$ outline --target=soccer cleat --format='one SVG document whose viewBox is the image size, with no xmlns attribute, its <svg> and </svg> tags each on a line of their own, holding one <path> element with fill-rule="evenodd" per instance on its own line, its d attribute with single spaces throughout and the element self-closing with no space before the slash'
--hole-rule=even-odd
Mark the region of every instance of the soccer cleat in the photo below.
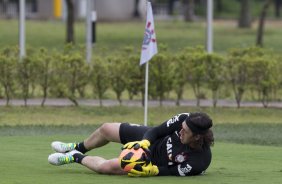
<svg viewBox="0 0 282 184">
<path fill-rule="evenodd" d="M 81 154 L 82 153 L 76 150 L 73 150 L 73 151 L 66 153 L 54 153 L 50 155 L 49 154 L 48 161 L 50 164 L 59 166 L 60 165 L 69 164 L 75 162 L 73 155 L 76 153 L 77 153 Z"/>
<path fill-rule="evenodd" d="M 72 155 L 69 155 L 61 153 L 55 153 L 50 155 L 49 154 L 48 161 L 49 163 L 53 165 L 58 165 L 56 166 L 67 164 L 74 162 L 74 159 Z"/>
<path fill-rule="evenodd" d="M 65 153 L 70 151 L 75 150 L 76 144 L 77 143 L 64 143 L 59 141 L 55 141 L 51 143 L 51 146 L 56 152 L 61 153 Z"/>
</svg>

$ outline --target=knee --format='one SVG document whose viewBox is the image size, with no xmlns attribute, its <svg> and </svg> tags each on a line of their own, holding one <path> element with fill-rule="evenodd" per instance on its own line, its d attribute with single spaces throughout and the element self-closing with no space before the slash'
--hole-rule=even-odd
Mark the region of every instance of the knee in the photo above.
<svg viewBox="0 0 282 184">
<path fill-rule="evenodd" d="M 104 136 L 105 137 L 106 137 L 110 136 L 112 129 L 112 124 L 110 123 L 106 123 L 102 124 L 102 125 L 99 129 L 100 134 Z"/>
</svg>

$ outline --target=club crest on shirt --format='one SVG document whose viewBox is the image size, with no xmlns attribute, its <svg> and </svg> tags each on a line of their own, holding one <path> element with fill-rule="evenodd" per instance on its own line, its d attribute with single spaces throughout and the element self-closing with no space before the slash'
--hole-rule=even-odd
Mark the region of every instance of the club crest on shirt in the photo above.
<svg viewBox="0 0 282 184">
<path fill-rule="evenodd" d="M 176 161 L 174 162 L 180 163 L 185 162 L 183 161 L 187 160 L 187 155 L 186 155 L 183 153 L 176 155 L 174 160 Z"/>
</svg>

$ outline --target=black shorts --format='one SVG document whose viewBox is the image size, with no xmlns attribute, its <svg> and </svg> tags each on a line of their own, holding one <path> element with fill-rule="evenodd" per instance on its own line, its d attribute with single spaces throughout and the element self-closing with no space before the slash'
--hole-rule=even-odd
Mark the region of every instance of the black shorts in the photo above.
<svg viewBox="0 0 282 184">
<path fill-rule="evenodd" d="M 138 141 L 142 140 L 143 136 L 146 131 L 150 129 L 150 127 L 135 124 L 123 123 L 120 126 L 119 132 L 120 138 L 122 144 L 126 144 L 126 143 L 134 141 Z"/>
</svg>

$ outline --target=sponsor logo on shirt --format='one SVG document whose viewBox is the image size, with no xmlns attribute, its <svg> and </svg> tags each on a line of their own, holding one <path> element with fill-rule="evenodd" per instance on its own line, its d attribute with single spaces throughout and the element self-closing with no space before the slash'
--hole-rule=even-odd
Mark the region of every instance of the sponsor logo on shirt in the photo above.
<svg viewBox="0 0 282 184">
<path fill-rule="evenodd" d="M 188 165 L 190 164 L 183 165 L 179 164 L 181 165 L 178 165 L 178 171 L 180 175 L 180 176 L 184 176 L 189 173 L 192 169 L 192 166 Z"/>
<path fill-rule="evenodd" d="M 167 127 L 169 127 L 176 122 L 180 121 L 179 120 L 179 118 L 181 115 L 185 115 L 189 116 L 189 113 L 182 113 L 180 114 L 179 114 L 175 116 L 169 120 L 168 120 L 166 124 L 167 124 Z"/>
<path fill-rule="evenodd" d="M 179 114 L 175 116 L 174 117 L 167 121 L 167 127 L 171 127 L 169 126 L 176 122 L 179 121 L 179 118 L 181 114 Z"/>
</svg>

